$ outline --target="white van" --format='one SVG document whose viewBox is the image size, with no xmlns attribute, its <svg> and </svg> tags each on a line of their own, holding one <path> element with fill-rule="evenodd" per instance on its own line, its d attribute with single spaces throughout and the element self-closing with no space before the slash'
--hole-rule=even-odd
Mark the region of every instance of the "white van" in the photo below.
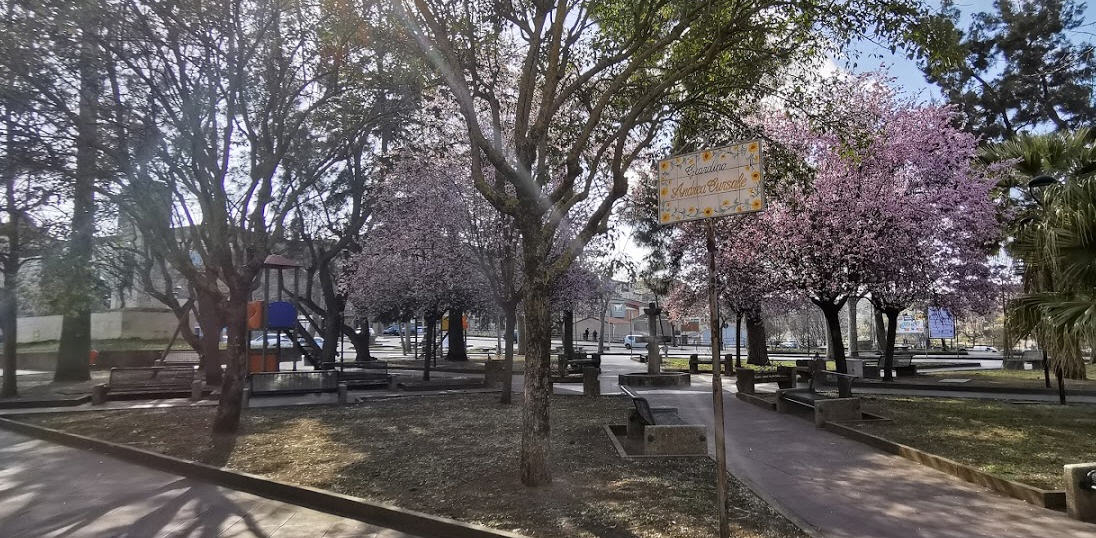
<svg viewBox="0 0 1096 538">
<path fill-rule="evenodd" d="M 649 338 L 646 335 L 631 334 L 624 336 L 623 341 L 625 348 L 630 350 L 634 347 L 646 347 Z"/>
</svg>

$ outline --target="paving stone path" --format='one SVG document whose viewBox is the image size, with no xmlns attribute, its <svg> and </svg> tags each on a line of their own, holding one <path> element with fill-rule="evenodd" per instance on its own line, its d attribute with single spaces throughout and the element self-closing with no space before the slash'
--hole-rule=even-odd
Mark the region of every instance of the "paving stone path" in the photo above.
<svg viewBox="0 0 1096 538">
<path fill-rule="evenodd" d="M 111 457 L 59 445 L 0 430 L 0 534 L 6 538 L 129 536 L 134 537 L 310 537 L 415 538 L 407 534 L 194 480 L 128 463 Z"/>
</svg>

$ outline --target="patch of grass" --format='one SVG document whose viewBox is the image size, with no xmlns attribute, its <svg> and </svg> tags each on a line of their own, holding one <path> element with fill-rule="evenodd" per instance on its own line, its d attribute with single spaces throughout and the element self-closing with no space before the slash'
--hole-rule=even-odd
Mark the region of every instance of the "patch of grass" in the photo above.
<svg viewBox="0 0 1096 538">
<path fill-rule="evenodd" d="M 925 376 L 956 378 L 970 378 L 974 382 L 988 384 L 1013 386 L 1031 388 L 1045 388 L 1045 381 L 1044 372 L 1041 368 L 1032 370 L 982 370 L 935 372 L 925 372 Z M 1086 364 L 1086 380 L 1064 380 L 1066 389 L 1096 389 L 1096 365 Z M 1057 388 L 1055 376 L 1052 370 L 1051 375 L 1051 388 Z"/>
<path fill-rule="evenodd" d="M 117 339 L 109 339 L 107 340 L 96 340 L 92 342 L 91 348 L 101 351 L 124 351 L 147 350 L 162 350 L 168 345 L 168 340 Z M 16 353 L 42 353 L 57 352 L 59 347 L 59 341 L 50 341 L 18 344 Z M 172 348 L 178 350 L 190 349 L 180 337 Z"/>
<path fill-rule="evenodd" d="M 853 426 L 866 432 L 952 459 L 1004 478 L 1046 489 L 1062 489 L 1063 464 L 1091 461 L 1096 449 L 1096 407 L 1078 404 L 1068 405 L 1014 403 L 990 400 L 896 397 L 871 397 L 864 400 L 866 411 L 892 418 L 893 422 L 863 423 Z"/>
<path fill-rule="evenodd" d="M 663 358 L 663 368 L 677 370 L 689 370 L 689 359 L 685 358 Z M 771 366 L 794 366 L 796 365 L 794 360 L 770 360 Z M 702 372 L 711 372 L 712 368 L 710 364 L 699 364 L 698 369 Z M 833 370 L 835 367 L 835 361 L 827 361 L 826 369 Z M 752 365 L 746 364 L 745 355 L 743 358 L 743 367 L 752 368 Z"/>
<path fill-rule="evenodd" d="M 621 422 L 631 402 L 621 397 L 554 397 L 552 404 L 552 453 L 554 481 L 549 487 L 529 489 L 517 482 L 521 406 L 501 406 L 492 394 L 387 399 L 354 406 L 247 409 L 234 448 L 219 451 L 207 440 L 214 409 L 193 408 L 44 415 L 27 418 L 39 424 L 288 481 L 540 537 L 707 537 L 715 535 L 719 519 L 711 508 L 714 491 L 714 464 L 707 458 L 624 460 L 617 455 L 602 425 Z M 735 536 L 803 536 L 802 532 L 732 478 L 729 493 L 732 524 Z"/>
</svg>

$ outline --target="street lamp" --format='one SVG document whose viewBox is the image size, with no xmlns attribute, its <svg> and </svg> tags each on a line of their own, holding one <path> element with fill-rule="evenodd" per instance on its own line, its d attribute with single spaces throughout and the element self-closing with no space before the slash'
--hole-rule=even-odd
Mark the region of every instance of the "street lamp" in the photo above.
<svg viewBox="0 0 1096 538">
<path fill-rule="evenodd" d="M 1035 202 L 1040 207 L 1040 212 L 1044 209 L 1042 196 L 1038 194 L 1045 188 L 1059 183 L 1059 181 L 1052 176 L 1043 174 L 1032 178 L 1027 184 L 1028 193 Z M 1056 369 L 1056 375 L 1058 384 L 1060 404 L 1065 404 L 1065 398 L 1062 367 L 1060 363 Z M 1045 347 L 1043 347 L 1042 352 L 1045 386 L 1050 388 L 1050 381 L 1048 357 Z M 1033 216 L 1021 220 L 1020 224 L 1023 225 L 1036 220 Z M 1045 346 L 1045 342 L 1041 343 Z"/>
</svg>

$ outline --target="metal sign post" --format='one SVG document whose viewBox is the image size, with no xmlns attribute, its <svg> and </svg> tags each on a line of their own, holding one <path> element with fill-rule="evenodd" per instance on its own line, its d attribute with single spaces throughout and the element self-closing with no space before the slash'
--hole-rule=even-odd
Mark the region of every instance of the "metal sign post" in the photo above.
<svg viewBox="0 0 1096 538">
<path fill-rule="evenodd" d="M 659 162 L 658 179 L 659 204 L 657 218 L 661 225 L 697 220 L 706 220 L 709 279 L 708 285 L 710 314 L 712 361 L 712 388 L 715 441 L 717 486 L 717 507 L 720 519 L 720 537 L 729 538 L 729 523 L 726 493 L 727 487 L 726 447 L 721 357 L 722 345 L 722 324 L 720 319 L 718 299 L 719 289 L 716 268 L 716 239 L 712 219 L 761 211 L 765 205 L 762 177 L 761 142 L 755 139 L 729 146 L 672 157 Z"/>
<path fill-rule="evenodd" d="M 729 521 L 727 509 L 726 490 L 727 490 L 724 409 L 720 362 L 722 342 L 722 326 L 719 315 L 718 292 L 715 258 L 716 250 L 714 228 L 710 219 L 707 223 L 707 245 L 709 272 L 709 303 L 712 332 L 712 380 L 715 444 L 717 467 L 717 502 L 719 507 L 720 525 L 720 538 L 729 538 Z"/>
</svg>

